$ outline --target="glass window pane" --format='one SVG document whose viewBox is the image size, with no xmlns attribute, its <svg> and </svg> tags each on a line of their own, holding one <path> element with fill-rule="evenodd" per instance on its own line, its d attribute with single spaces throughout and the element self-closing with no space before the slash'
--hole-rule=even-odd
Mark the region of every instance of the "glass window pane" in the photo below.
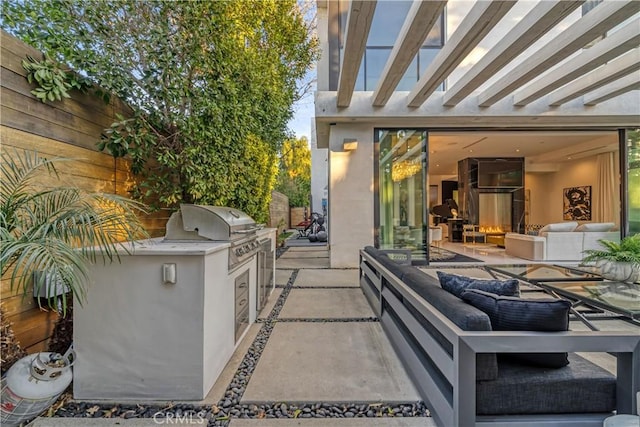
<svg viewBox="0 0 640 427">
<path fill-rule="evenodd" d="M 627 203 L 628 207 L 629 235 L 640 234 L 640 129 L 629 129 L 627 132 L 628 156 L 627 162 L 628 168 L 627 177 L 628 199 Z"/>
<path fill-rule="evenodd" d="M 344 35 L 346 27 L 346 24 L 348 16 L 349 5 L 350 1 L 348 0 L 339 0 L 339 27 L 340 25 L 339 32 L 339 43 L 340 47 L 344 47 Z"/>
<path fill-rule="evenodd" d="M 592 9 L 599 5 L 602 1 L 603 0 L 587 0 L 582 6 L 582 14 L 583 16 L 590 12 Z"/>
<path fill-rule="evenodd" d="M 430 31 L 423 45 L 424 46 L 428 46 L 441 47 L 443 44 L 443 16 L 442 14 Z"/>
<path fill-rule="evenodd" d="M 366 49 L 365 90 L 370 91 L 374 91 L 391 51 L 390 47 L 389 49 Z"/>
<path fill-rule="evenodd" d="M 358 72 L 355 84 L 354 91 L 363 91 L 365 90 L 364 83 L 364 71 L 366 58 L 366 54 L 365 52 L 365 56 L 362 61 Z M 342 64 L 343 59 L 343 55 L 344 49 L 340 48 L 340 64 Z"/>
<path fill-rule="evenodd" d="M 378 232 L 380 249 L 411 249 L 413 258 L 425 260 L 427 255 L 424 217 L 425 183 L 423 179 L 423 150 L 426 143 L 426 132 L 413 129 L 380 130 L 379 160 L 379 204 L 378 208 L 380 221 Z"/>
<path fill-rule="evenodd" d="M 418 79 L 417 60 L 416 56 L 409 66 L 407 70 L 396 88 L 397 91 L 408 91 L 412 90 L 416 83 Z"/>
<path fill-rule="evenodd" d="M 365 89 L 365 60 L 363 60 L 360 66 L 356 80 L 354 90 L 357 91 L 364 91 Z"/>
<path fill-rule="evenodd" d="M 419 55 L 419 79 L 423 74 L 426 69 L 436 56 L 439 53 L 440 49 L 430 48 L 421 48 Z M 444 91 L 444 82 L 436 89 L 439 91 Z"/>
<path fill-rule="evenodd" d="M 413 1 L 378 1 L 376 7 L 373 18 L 370 32 L 368 37 L 367 46 L 385 46 L 389 47 L 394 45 L 399 32 L 403 25 Z"/>
</svg>

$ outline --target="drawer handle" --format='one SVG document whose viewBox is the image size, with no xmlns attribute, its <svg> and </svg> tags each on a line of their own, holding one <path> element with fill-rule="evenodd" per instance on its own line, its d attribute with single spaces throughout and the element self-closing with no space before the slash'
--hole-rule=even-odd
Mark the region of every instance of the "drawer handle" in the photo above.
<svg viewBox="0 0 640 427">
<path fill-rule="evenodd" d="M 244 298 L 238 303 L 239 308 L 240 307 L 246 304 L 247 300 L 248 299 Z"/>
</svg>

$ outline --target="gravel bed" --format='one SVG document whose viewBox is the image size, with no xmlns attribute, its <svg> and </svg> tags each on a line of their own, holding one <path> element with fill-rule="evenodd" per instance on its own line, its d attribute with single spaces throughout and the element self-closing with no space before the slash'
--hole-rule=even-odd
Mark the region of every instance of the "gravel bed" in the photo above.
<svg viewBox="0 0 640 427">
<path fill-rule="evenodd" d="M 276 259 L 277 259 L 289 249 L 289 248 L 285 246 L 280 246 L 282 247 L 277 247 L 276 250 L 275 255 Z"/>
<path fill-rule="evenodd" d="M 300 286 L 291 286 L 292 289 L 361 289 L 358 287 L 353 286 L 346 284 L 344 285 L 332 285 L 322 286 L 318 285 Z"/>
<path fill-rule="evenodd" d="M 379 319 L 376 317 L 356 317 L 352 318 L 282 318 L 278 319 L 278 323 L 297 322 L 320 323 L 352 322 L 379 322 Z"/>
</svg>

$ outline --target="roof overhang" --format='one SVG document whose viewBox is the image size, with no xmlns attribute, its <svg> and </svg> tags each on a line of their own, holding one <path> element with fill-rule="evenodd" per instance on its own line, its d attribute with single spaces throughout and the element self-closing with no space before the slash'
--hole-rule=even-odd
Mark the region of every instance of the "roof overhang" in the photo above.
<svg viewBox="0 0 640 427">
<path fill-rule="evenodd" d="M 638 91 L 628 92 L 592 106 L 584 104 L 584 100 L 576 99 L 555 107 L 550 107 L 547 96 L 522 107 L 514 108 L 512 97 L 508 97 L 489 107 L 480 107 L 475 96 L 469 97 L 453 107 L 447 107 L 442 104 L 443 93 L 435 93 L 418 108 L 407 107 L 408 92 L 395 92 L 384 107 L 372 107 L 373 92 L 354 92 L 350 108 L 337 108 L 336 103 L 336 93 L 332 91 L 316 92 L 315 106 L 317 141 L 318 148 L 329 148 L 329 125 L 343 123 L 372 123 L 377 127 L 426 127 L 435 129 L 458 128 L 503 128 L 507 129 L 524 128 L 560 128 L 565 127 L 591 129 L 637 127 L 640 122 L 640 95 Z"/>
</svg>

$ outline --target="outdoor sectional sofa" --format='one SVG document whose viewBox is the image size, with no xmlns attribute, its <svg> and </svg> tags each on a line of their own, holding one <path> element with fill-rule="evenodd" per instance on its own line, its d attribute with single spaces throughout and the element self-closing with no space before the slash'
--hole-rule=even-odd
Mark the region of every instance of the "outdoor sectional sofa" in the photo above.
<svg viewBox="0 0 640 427">
<path fill-rule="evenodd" d="M 360 285 L 389 339 L 438 425 L 447 426 L 601 426 L 604 419 L 616 410 L 620 413 L 635 413 L 635 394 L 640 388 L 640 337 L 629 332 L 561 332 L 493 331 L 487 314 L 441 288 L 439 281 L 412 266 L 395 262 L 385 252 L 372 247 L 360 251 Z M 569 352 L 569 365 L 556 369 L 542 368 L 504 360 L 495 353 L 540 353 Z M 617 377 L 576 354 L 578 352 L 609 352 L 617 355 Z"/>
</svg>

